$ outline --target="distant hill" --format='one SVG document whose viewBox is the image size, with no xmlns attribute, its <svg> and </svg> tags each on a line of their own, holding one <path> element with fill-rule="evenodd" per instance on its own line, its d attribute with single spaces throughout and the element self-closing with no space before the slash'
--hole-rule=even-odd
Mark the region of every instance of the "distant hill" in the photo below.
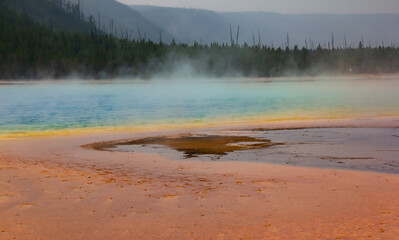
<svg viewBox="0 0 399 240">
<path fill-rule="evenodd" d="M 363 37 L 364 45 L 369 46 L 382 45 L 383 40 L 385 46 L 392 44 L 399 45 L 399 14 L 349 14 L 345 15 L 323 14 L 308 14 L 288 15 L 265 12 L 218 12 L 194 9 L 141 6 L 129 6 L 133 9 L 141 13 L 144 17 L 170 32 L 175 37 L 183 42 L 191 43 L 201 40 L 205 43 L 218 42 L 230 43 L 230 35 L 229 24 L 231 24 L 233 39 L 236 40 L 238 26 L 240 26 L 239 43 L 247 42 L 252 45 L 254 41 L 258 44 L 260 34 L 262 44 L 286 47 L 289 41 L 290 48 L 296 45 L 301 47 L 307 45 L 310 49 L 312 44 L 315 49 L 320 42 L 322 47 L 328 48 L 328 43 L 332 44 L 332 38 L 334 38 L 334 46 L 344 46 L 346 36 L 346 46 L 357 46 Z"/>
<path fill-rule="evenodd" d="M 146 6 L 131 6 L 131 8 L 139 12 L 148 19 L 169 32 L 179 40 L 192 44 L 194 41 L 207 43 L 214 42 L 226 42 L 229 38 L 228 19 L 216 12 L 206 10 L 196 9 L 173 8 Z"/>
<path fill-rule="evenodd" d="M 162 41 L 167 42 L 171 42 L 173 36 L 167 31 L 159 27 L 151 21 L 144 17 L 138 12 L 130 8 L 129 7 L 114 0 L 80 0 L 81 9 L 86 16 L 92 16 L 100 30 L 107 32 L 113 32 L 113 35 L 119 36 L 124 35 L 129 35 L 129 38 L 134 39 L 145 39 L 158 42 L 162 35 Z M 70 0 L 74 3 L 78 3 L 78 0 Z"/>
<path fill-rule="evenodd" d="M 334 45 L 343 47 L 346 35 L 347 46 L 357 47 L 363 36 L 364 46 L 373 46 L 380 45 L 383 41 L 386 46 L 392 43 L 399 45 L 399 14 L 349 14 L 345 15 L 321 14 L 285 15 L 280 14 L 259 12 L 243 12 L 241 13 L 220 13 L 230 22 L 235 26 L 240 25 L 241 29 L 241 41 L 251 42 L 251 30 L 257 31 L 259 26 L 264 43 L 270 45 L 272 40 L 276 46 L 287 45 L 287 34 L 288 32 L 291 47 L 294 45 L 304 46 L 306 42 L 310 48 L 310 41 L 312 41 L 315 48 L 320 43 L 322 47 L 328 47 L 328 42 L 332 43 L 332 37 L 334 34 Z"/>
<path fill-rule="evenodd" d="M 78 32 L 89 32 L 93 29 L 94 25 L 84 20 L 82 16 L 79 13 L 78 7 L 71 4 L 68 5 L 68 11 L 66 5 L 67 1 L 55 0 L 1 0 L 0 3 L 3 6 L 19 14 L 24 13 L 34 20 L 38 22 L 46 25 L 50 27 L 55 30 Z"/>
</svg>

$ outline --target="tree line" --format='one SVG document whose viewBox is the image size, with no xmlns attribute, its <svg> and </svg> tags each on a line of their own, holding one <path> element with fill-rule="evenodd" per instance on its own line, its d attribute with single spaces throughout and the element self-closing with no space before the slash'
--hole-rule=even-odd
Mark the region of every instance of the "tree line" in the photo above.
<svg viewBox="0 0 399 240">
<path fill-rule="evenodd" d="M 19 12 L 7 7 L 0 6 L 0 78 L 7 79 L 63 78 L 73 74 L 86 78 L 141 77 L 149 77 L 154 74 L 164 74 L 176 69 L 182 63 L 189 63 L 195 73 L 216 76 L 242 76 L 257 77 L 278 76 L 290 74 L 301 75 L 331 74 L 376 73 L 395 73 L 399 71 L 399 49 L 395 47 L 364 47 L 361 41 L 357 48 L 333 48 L 327 49 L 320 46 L 313 49 L 293 47 L 277 48 L 263 45 L 233 44 L 226 44 L 213 43 L 208 45 L 196 43 L 189 45 L 173 41 L 169 44 L 141 39 L 133 40 L 126 38 L 119 38 L 97 30 L 93 23 L 86 21 L 88 28 L 84 31 L 66 31 L 53 28 L 47 24 L 36 21 L 24 11 Z M 80 14 L 78 10 L 67 10 L 61 5 L 66 14 Z M 61 0 L 52 0 L 64 4 Z"/>
</svg>

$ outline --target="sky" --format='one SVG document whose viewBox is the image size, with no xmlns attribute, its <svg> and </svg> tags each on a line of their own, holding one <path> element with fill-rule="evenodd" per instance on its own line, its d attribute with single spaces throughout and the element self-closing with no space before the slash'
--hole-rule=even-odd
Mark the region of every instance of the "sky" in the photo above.
<svg viewBox="0 0 399 240">
<path fill-rule="evenodd" d="M 120 2 L 132 5 L 149 5 L 175 7 L 188 8 L 197 8 L 218 11 L 259 11 L 285 13 L 289 14 L 314 13 L 333 13 L 337 14 L 358 13 L 399 13 L 399 0 L 117 0 Z"/>
</svg>

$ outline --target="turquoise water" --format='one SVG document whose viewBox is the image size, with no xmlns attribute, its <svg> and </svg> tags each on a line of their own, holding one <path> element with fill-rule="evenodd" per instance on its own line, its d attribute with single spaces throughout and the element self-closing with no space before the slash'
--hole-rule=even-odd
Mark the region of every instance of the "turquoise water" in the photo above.
<svg viewBox="0 0 399 240">
<path fill-rule="evenodd" d="M 287 78 L 265 79 L 225 79 L 165 80 L 99 81 L 58 81 L 14 83 L 10 82 L 0 82 L 0 135 L 22 134 L 33 132 L 46 132 L 98 128 L 105 129 L 114 127 L 149 128 L 160 126 L 181 126 L 185 124 L 206 125 L 214 123 L 223 123 L 228 124 L 250 122 L 262 122 L 281 119 L 336 118 L 399 116 L 399 76 L 371 76 L 367 77 L 349 77 Z"/>
</svg>

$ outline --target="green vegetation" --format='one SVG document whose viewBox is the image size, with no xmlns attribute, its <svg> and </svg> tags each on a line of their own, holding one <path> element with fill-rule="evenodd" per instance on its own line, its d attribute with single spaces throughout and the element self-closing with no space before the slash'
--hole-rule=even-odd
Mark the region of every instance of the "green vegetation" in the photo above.
<svg viewBox="0 0 399 240">
<path fill-rule="evenodd" d="M 0 0 L 0 78 L 16 79 L 23 78 L 62 78 L 75 73 L 85 78 L 108 78 L 124 76 L 139 76 L 146 77 L 157 73 L 164 74 L 174 70 L 179 67 L 181 63 L 189 63 L 196 73 L 217 76 L 235 75 L 254 76 L 275 76 L 287 74 L 354 73 L 391 73 L 399 71 L 399 49 L 390 47 L 366 48 L 360 43 L 358 48 L 336 49 L 324 49 L 320 47 L 314 50 L 293 48 L 277 49 L 266 46 L 258 46 L 217 44 L 205 45 L 195 44 L 191 46 L 174 42 L 167 44 L 141 40 L 129 40 L 122 35 L 118 38 L 98 31 L 90 21 L 84 21 L 78 9 L 73 5 L 67 8 L 63 1 L 55 0 L 40 0 L 28 1 L 16 0 L 27 4 L 31 4 L 36 1 L 48 4 L 48 8 L 60 11 L 65 18 L 50 17 L 42 21 L 35 21 L 34 14 L 16 7 L 12 7 L 9 0 Z M 61 19 L 75 19 L 83 29 L 69 29 L 63 27 Z M 72 28 L 75 24 L 68 21 Z"/>
</svg>

